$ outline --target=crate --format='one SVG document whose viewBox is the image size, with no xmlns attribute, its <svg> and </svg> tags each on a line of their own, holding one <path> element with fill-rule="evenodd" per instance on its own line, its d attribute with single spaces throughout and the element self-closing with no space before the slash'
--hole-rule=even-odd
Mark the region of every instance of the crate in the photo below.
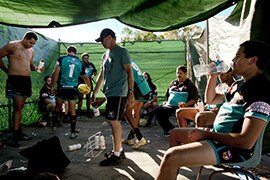
<svg viewBox="0 0 270 180">
<path fill-rule="evenodd" d="M 103 134 L 100 131 L 96 133 L 88 138 L 86 145 L 84 146 L 85 150 L 86 151 L 84 156 L 87 157 L 96 157 L 100 155 L 105 149 L 101 149 L 99 148 L 100 146 L 99 141 L 96 141 L 95 137 L 99 137 Z"/>
</svg>

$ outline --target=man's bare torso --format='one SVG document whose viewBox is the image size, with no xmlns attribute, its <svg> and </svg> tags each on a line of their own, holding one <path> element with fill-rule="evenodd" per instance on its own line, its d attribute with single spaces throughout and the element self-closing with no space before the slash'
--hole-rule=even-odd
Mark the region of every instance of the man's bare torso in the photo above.
<svg viewBox="0 0 270 180">
<path fill-rule="evenodd" d="M 30 69 L 31 66 L 34 53 L 32 48 L 28 48 L 26 49 L 21 41 L 12 41 L 14 42 L 10 42 L 10 43 L 7 48 L 8 48 L 9 54 L 7 55 L 9 63 L 8 66 L 8 75 L 13 75 L 30 76 L 31 68 Z"/>
</svg>

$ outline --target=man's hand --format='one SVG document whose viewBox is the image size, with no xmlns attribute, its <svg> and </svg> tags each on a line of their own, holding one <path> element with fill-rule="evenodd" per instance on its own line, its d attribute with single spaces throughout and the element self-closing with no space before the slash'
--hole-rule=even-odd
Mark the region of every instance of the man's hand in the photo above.
<svg viewBox="0 0 270 180">
<path fill-rule="evenodd" d="M 129 107 L 133 107 L 135 103 L 135 99 L 133 93 L 128 93 L 127 100 L 127 106 Z"/>
</svg>

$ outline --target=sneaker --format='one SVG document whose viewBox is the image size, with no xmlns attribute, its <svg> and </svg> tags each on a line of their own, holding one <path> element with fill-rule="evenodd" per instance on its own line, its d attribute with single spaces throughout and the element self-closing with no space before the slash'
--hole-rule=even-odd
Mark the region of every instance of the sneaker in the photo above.
<svg viewBox="0 0 270 180">
<path fill-rule="evenodd" d="M 122 160 L 123 159 L 119 156 L 114 155 L 114 153 L 111 153 L 110 156 L 109 156 L 105 159 L 100 162 L 100 166 L 110 166 L 120 163 Z"/>
<path fill-rule="evenodd" d="M 28 141 L 33 139 L 33 138 L 28 136 L 24 133 L 20 133 L 18 137 L 18 140 L 21 141 Z"/>
<path fill-rule="evenodd" d="M 166 131 L 165 130 L 163 134 L 165 138 L 166 137 L 169 137 L 170 136 L 170 132 Z"/>
<path fill-rule="evenodd" d="M 120 153 L 120 157 L 123 159 L 125 159 L 126 158 L 124 150 L 123 149 Z M 107 158 L 113 154 L 115 153 L 112 151 L 109 152 L 105 153 L 104 156 L 105 157 Z"/>
<path fill-rule="evenodd" d="M 130 146 L 134 145 L 135 141 L 134 138 L 132 139 L 126 139 L 122 141 L 122 143 Z"/>
<path fill-rule="evenodd" d="M 57 127 L 56 126 L 52 126 L 52 132 L 56 131 Z"/>
<path fill-rule="evenodd" d="M 70 138 L 70 139 L 74 139 L 78 137 L 77 133 L 71 133 Z"/>
<path fill-rule="evenodd" d="M 136 143 L 132 146 L 131 147 L 131 148 L 136 149 L 138 149 L 142 146 L 146 145 L 147 143 L 146 139 L 143 137 L 142 138 L 140 141 L 134 142 Z"/>
<path fill-rule="evenodd" d="M 22 145 L 20 144 L 19 144 L 18 140 L 15 140 L 13 138 L 9 144 L 11 147 L 20 147 Z"/>
</svg>

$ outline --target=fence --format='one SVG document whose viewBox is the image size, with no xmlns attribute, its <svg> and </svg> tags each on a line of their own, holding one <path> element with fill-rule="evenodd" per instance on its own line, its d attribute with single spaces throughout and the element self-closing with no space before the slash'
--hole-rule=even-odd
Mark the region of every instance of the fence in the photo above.
<svg viewBox="0 0 270 180">
<path fill-rule="evenodd" d="M 121 42 L 119 45 L 123 46 L 128 49 L 131 57 L 133 59 L 137 62 L 142 72 L 143 71 L 147 71 L 151 76 L 153 83 L 157 86 L 159 103 L 163 100 L 166 90 L 170 82 L 176 78 L 175 74 L 177 66 L 182 65 L 186 65 L 185 54 L 185 45 L 183 41 L 156 41 L 152 42 Z M 34 72 L 32 76 L 32 85 L 33 96 L 28 99 L 23 111 L 23 117 L 22 124 L 28 125 L 38 120 L 40 116 L 37 110 L 37 105 L 38 93 L 43 83 L 42 75 L 40 75 Z M 91 43 L 64 43 L 60 43 L 60 55 L 66 55 L 66 47 L 72 44 L 77 47 L 78 55 L 80 58 L 82 53 L 86 52 L 90 54 L 90 59 L 95 65 L 99 72 L 101 62 L 101 58 L 105 50 L 101 44 Z M 0 90 L 2 93 L 0 96 L 0 131 L 8 128 L 11 117 L 11 110 L 12 102 L 8 103 L 8 101 L 5 97 L 5 80 L 6 76 L 1 70 L 0 75 L 2 82 L 0 85 Z M 52 71 L 52 66 L 56 63 L 56 58 L 51 61 L 50 67 L 50 71 Z M 100 92 L 98 96 L 105 96 Z M 101 109 L 105 107 L 102 105 Z M 47 72 L 46 75 L 51 73 Z"/>
</svg>

